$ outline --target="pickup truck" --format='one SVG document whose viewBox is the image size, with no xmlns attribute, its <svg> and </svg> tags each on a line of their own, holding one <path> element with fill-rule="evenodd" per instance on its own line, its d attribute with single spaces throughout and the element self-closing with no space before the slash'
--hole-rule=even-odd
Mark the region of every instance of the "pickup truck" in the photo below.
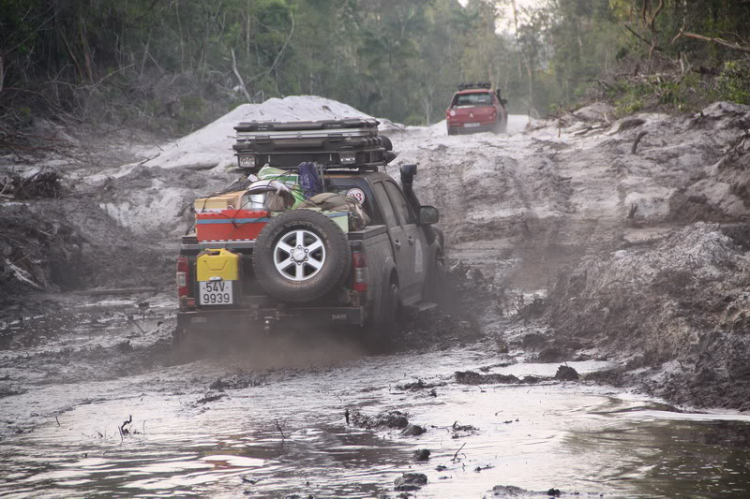
<svg viewBox="0 0 750 499">
<path fill-rule="evenodd" d="M 499 89 L 493 91 L 490 83 L 471 83 L 459 85 L 459 89 L 454 95 L 446 112 L 447 135 L 466 134 L 484 132 L 505 133 L 507 130 L 508 114 L 506 106 L 508 101 L 502 97 Z"/>
<path fill-rule="evenodd" d="M 439 221 L 437 208 L 420 205 L 411 187 L 417 165 L 406 165 L 401 168 L 402 187 L 388 174 L 377 171 L 334 172 L 326 175 L 328 190 L 355 198 L 372 223 L 359 230 L 351 230 L 346 233 L 329 218 L 314 210 L 300 209 L 288 210 L 272 216 L 254 241 L 199 241 L 195 234 L 183 236 L 177 266 L 177 282 L 179 298 L 176 340 L 192 335 L 212 335 L 231 329 L 251 334 L 259 330 L 272 331 L 294 325 L 344 326 L 362 335 L 367 345 L 377 349 L 387 348 L 396 327 L 399 307 L 437 302 L 445 277 L 442 233 L 431 225 Z M 201 256 L 217 258 L 220 264 L 207 269 L 198 265 Z M 233 259 L 238 270 L 227 278 L 225 256 Z"/>
</svg>

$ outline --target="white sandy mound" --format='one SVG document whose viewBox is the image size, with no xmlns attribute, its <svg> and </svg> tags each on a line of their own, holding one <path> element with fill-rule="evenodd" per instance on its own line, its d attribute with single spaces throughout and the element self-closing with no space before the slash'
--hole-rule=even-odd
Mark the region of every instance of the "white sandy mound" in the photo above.
<svg viewBox="0 0 750 499">
<path fill-rule="evenodd" d="M 147 166 L 156 166 L 164 168 L 183 168 L 206 169 L 216 167 L 225 167 L 236 163 L 232 147 L 235 135 L 234 126 L 241 122 L 255 121 L 308 121 L 351 118 L 373 118 L 352 107 L 337 101 L 316 96 L 291 96 L 282 99 L 272 98 L 260 104 L 244 104 L 215 121 L 191 134 L 166 145 L 153 153 L 154 158 L 144 163 Z M 387 120 L 381 120 L 380 130 L 392 129 L 396 126 Z"/>
</svg>

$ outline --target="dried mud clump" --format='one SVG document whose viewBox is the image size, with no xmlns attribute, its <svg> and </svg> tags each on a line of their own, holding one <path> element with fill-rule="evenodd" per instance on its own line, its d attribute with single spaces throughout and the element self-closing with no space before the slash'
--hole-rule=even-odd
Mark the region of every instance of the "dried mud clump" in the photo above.
<svg viewBox="0 0 750 499">
<path fill-rule="evenodd" d="M 715 225 L 698 223 L 674 232 L 653 247 L 639 247 L 587 258 L 574 270 L 559 277 L 551 293 L 547 319 L 556 330 L 558 337 L 594 341 L 604 348 L 642 358 L 638 367 L 664 367 L 666 373 L 664 381 L 645 386 L 652 392 L 682 403 L 745 408 L 750 395 L 750 370 L 746 366 L 750 353 L 750 295 L 746 291 L 750 285 L 750 257 L 742 246 L 746 241 L 739 236 L 740 245 Z M 677 361 L 684 368 L 673 373 L 667 369 L 669 361 Z"/>
<path fill-rule="evenodd" d="M 394 481 L 394 488 L 398 491 L 414 491 L 419 489 L 423 486 L 427 484 L 428 480 L 426 475 L 419 473 L 405 473 Z"/>
<path fill-rule="evenodd" d="M 249 387 L 257 387 L 263 385 L 266 381 L 266 376 L 260 375 L 253 373 L 248 373 L 240 372 L 240 373 L 223 377 L 216 380 L 209 385 L 209 389 L 219 391 L 242 389 Z"/>
<path fill-rule="evenodd" d="M 555 375 L 555 380 L 568 381 L 575 381 L 579 380 L 579 375 L 577 371 L 573 368 L 568 366 L 559 366 L 557 371 Z"/>
<path fill-rule="evenodd" d="M 30 176 L 23 176 L 17 173 L 12 173 L 4 177 L 0 177 L 0 196 L 4 198 L 9 198 L 17 200 L 26 200 L 42 198 L 52 198 L 57 199 L 63 194 L 65 190 L 62 184 L 62 177 L 56 170 L 42 170 Z"/>
<path fill-rule="evenodd" d="M 519 378 L 513 375 L 491 374 L 482 375 L 473 371 L 456 371 L 455 376 L 456 382 L 469 385 L 490 384 L 516 384 L 522 382 Z"/>
<path fill-rule="evenodd" d="M 0 303 L 26 291 L 33 290 L 37 291 L 74 288 L 78 283 L 80 274 L 86 269 L 82 253 L 83 239 L 71 224 L 52 209 L 39 211 L 30 206 L 0 206 Z"/>
<path fill-rule="evenodd" d="M 356 426 L 368 429 L 382 428 L 405 429 L 409 426 L 408 413 L 397 411 L 387 411 L 374 416 L 369 416 L 356 411 L 351 416 L 351 422 Z"/>
</svg>

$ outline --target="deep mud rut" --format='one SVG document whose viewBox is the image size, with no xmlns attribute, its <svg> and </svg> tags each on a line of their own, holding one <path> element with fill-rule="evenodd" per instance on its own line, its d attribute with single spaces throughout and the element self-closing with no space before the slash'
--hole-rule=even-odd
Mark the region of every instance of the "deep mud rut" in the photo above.
<svg viewBox="0 0 750 499">
<path fill-rule="evenodd" d="M 750 489 L 750 415 L 728 410 L 691 410 L 697 406 L 743 407 L 746 350 L 748 261 L 743 181 L 726 150 L 739 135 L 749 110 L 717 107 L 695 121 L 643 114 L 634 125 L 604 117 L 532 124 L 534 131 L 507 136 L 446 137 L 441 126 L 392 132 L 401 152 L 398 162 L 419 161 L 418 189 L 423 201 L 441 208 L 453 275 L 462 281 L 454 315 L 412 317 L 398 347 L 390 355 L 368 356 L 353 338 L 325 334 L 222 343 L 206 351 L 172 346 L 175 304 L 168 282 L 160 292 L 102 300 L 73 295 L 44 296 L 4 311 L 0 336 L 0 497 L 407 497 L 542 497 L 551 494 L 616 497 L 734 497 Z M 87 203 L 61 205 L 100 232 L 89 240 L 131 238 L 134 248 L 115 266 L 117 279 L 136 286 L 140 272 L 156 287 L 172 273 L 167 257 L 153 265 L 149 239 L 163 252 L 176 252 L 173 240 L 188 226 L 185 195 L 212 191 L 227 180 L 226 174 L 132 166 L 118 173 L 86 181 L 107 191 Z M 395 490 L 404 473 L 423 473 L 428 481 L 413 490 Z M 640 127 L 648 131 L 640 155 L 628 152 Z M 195 159 L 182 149 L 155 166 L 167 168 L 184 155 L 192 166 Z M 575 369 L 579 380 L 556 380 L 561 365 Z M 526 126 L 527 118 L 512 117 L 511 134 Z M 668 394 L 677 407 L 642 393 Z M 112 284 L 88 275 L 88 287 Z M 703 391 L 684 381 L 705 379 Z M 574 270 L 553 282 L 557 272 L 568 266 Z M 87 270 L 105 272 L 106 260 Z M 732 221 L 733 227 L 705 224 Z"/>
</svg>

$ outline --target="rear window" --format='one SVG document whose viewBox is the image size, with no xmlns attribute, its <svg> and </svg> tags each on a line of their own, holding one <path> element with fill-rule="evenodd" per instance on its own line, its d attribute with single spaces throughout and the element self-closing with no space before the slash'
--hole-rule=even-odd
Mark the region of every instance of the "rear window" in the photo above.
<svg viewBox="0 0 750 499">
<path fill-rule="evenodd" d="M 353 183 L 337 179 L 332 181 L 333 191 L 337 193 L 345 196 L 353 193 L 350 191 L 355 190 L 360 192 L 362 197 L 364 197 L 364 202 L 361 206 L 370 219 L 376 222 L 380 217 L 376 214 L 371 197 L 365 183 Z"/>
<path fill-rule="evenodd" d="M 473 106 L 492 105 L 493 101 L 491 93 L 470 93 L 468 94 L 460 94 L 456 95 L 454 99 L 453 106 Z"/>
</svg>

